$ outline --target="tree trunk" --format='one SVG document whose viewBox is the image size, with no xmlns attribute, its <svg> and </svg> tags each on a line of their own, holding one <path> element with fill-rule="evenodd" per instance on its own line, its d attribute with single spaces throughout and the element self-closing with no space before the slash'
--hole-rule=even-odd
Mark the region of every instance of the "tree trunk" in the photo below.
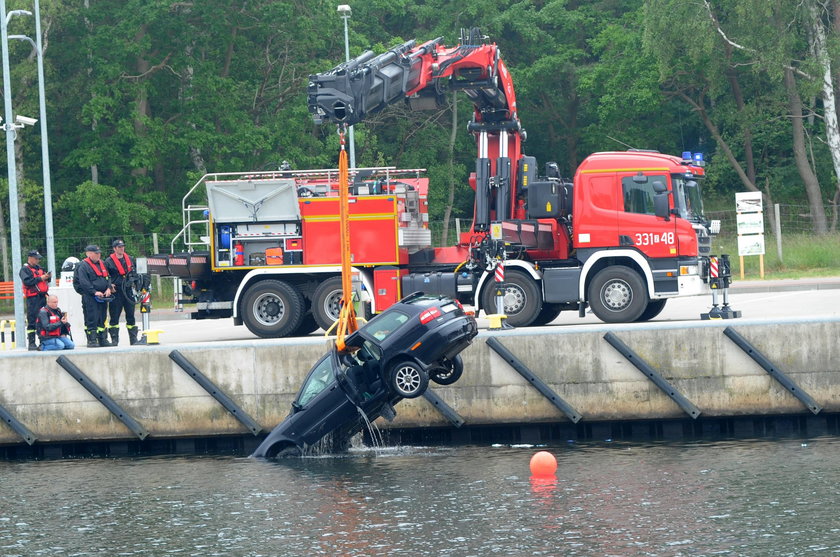
<svg viewBox="0 0 840 557">
<path fill-rule="evenodd" d="M 833 86 L 830 56 L 827 51 L 825 30 L 819 13 L 816 4 L 810 4 L 810 11 L 812 30 L 811 36 L 814 53 L 822 70 L 821 88 L 823 100 L 827 142 L 831 153 L 835 176 L 836 191 L 840 193 L 840 129 L 837 116 L 835 91 Z"/>
<path fill-rule="evenodd" d="M 91 179 L 92 184 L 99 184 L 98 165 L 94 164 L 90 165 Z M 87 55 L 88 63 L 87 73 L 89 78 L 89 83 L 93 82 L 91 76 L 93 71 L 92 64 L 92 52 L 88 51 Z M 92 31 L 92 25 L 86 15 L 84 21 L 86 29 L 90 32 Z M 95 134 L 97 130 L 97 120 L 94 116 L 91 123 L 91 129 Z M 90 0 L 84 0 L 84 6 L 85 10 L 90 10 Z M 92 98 L 96 98 L 96 94 L 91 94 Z"/>
<path fill-rule="evenodd" d="M 148 96 L 148 92 L 142 77 L 138 83 L 138 90 L 136 104 L 137 109 L 134 121 L 134 130 L 138 141 L 147 135 L 145 119 L 150 116 L 150 110 Z M 151 68 L 151 64 L 143 56 L 138 55 L 135 62 L 137 74 L 143 77 Z M 141 167 L 132 169 L 131 176 L 148 176 L 148 167 Z M 135 37 L 136 44 L 139 44 L 146 33 L 146 26 L 144 25 L 138 31 Z"/>
<path fill-rule="evenodd" d="M 18 193 L 18 214 L 20 226 L 20 230 L 26 232 L 26 226 L 28 219 L 26 197 L 23 193 L 25 186 L 25 171 L 23 163 L 23 149 L 20 134 L 14 144 L 15 163 L 17 175 Z M 35 249 L 37 246 L 30 246 L 29 249 Z"/>
<path fill-rule="evenodd" d="M 193 99 L 193 86 L 194 68 L 191 62 L 187 66 L 181 84 L 181 101 L 190 106 Z M 203 175 L 207 173 L 205 160 L 199 146 L 190 144 L 189 149 L 189 155 L 194 167 Z M 186 59 L 191 61 L 193 57 L 194 45 L 190 44 L 185 49 Z M 188 125 L 194 132 L 197 128 L 195 122 L 190 118 Z"/>
<path fill-rule="evenodd" d="M 93 53 L 89 49 L 87 54 L 88 64 L 87 70 L 88 78 L 88 83 L 93 83 L 93 79 L 91 76 L 93 73 Z M 95 184 L 99 184 L 99 166 L 93 163 L 90 167 L 90 181 Z M 85 14 L 85 27 L 89 32 L 93 32 L 93 26 Z M 96 116 L 91 121 L 90 128 L 96 136 L 97 121 Z M 90 0 L 85 0 L 85 10 L 90 10 Z M 96 98 L 96 94 L 92 93 L 91 98 Z"/>
<path fill-rule="evenodd" d="M 805 141 L 805 131 L 803 123 L 802 103 L 792 69 L 786 68 L 784 72 L 784 81 L 788 96 L 788 106 L 791 117 L 793 148 L 796 165 L 804 184 L 806 194 L 808 198 L 811 211 L 814 232 L 819 235 L 827 234 L 827 224 L 819 181 L 809 165 Z"/>
</svg>

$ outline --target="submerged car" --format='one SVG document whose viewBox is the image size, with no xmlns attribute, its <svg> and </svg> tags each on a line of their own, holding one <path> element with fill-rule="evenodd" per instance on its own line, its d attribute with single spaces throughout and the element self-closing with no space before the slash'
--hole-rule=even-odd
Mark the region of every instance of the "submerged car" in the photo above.
<svg viewBox="0 0 840 557">
<path fill-rule="evenodd" d="M 340 354 L 335 346 L 312 367 L 292 404 L 291 413 L 265 439 L 252 456 L 269 457 L 304 454 L 317 446 L 330 451 L 347 449 L 351 437 L 362 430 L 366 421 L 371 422 L 381 416 L 390 421 L 396 416 L 394 405 L 402 399 L 420 397 L 426 390 L 430 380 L 446 386 L 458 380 L 464 371 L 460 354 L 478 333 L 475 318 L 465 313 L 460 303 L 446 296 L 428 295 L 418 292 L 399 301 L 346 338 L 347 352 Z"/>
</svg>

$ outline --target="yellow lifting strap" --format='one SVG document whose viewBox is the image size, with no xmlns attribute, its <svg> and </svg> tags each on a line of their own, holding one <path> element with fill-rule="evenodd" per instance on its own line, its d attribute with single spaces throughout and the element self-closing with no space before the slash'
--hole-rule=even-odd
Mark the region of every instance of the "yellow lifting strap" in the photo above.
<svg viewBox="0 0 840 557">
<path fill-rule="evenodd" d="M 358 329 L 353 301 L 352 276 L 349 219 L 349 172 L 348 157 L 345 147 L 345 125 L 339 125 L 338 132 L 340 140 L 339 167 L 340 234 L 342 286 L 342 303 L 337 328 L 336 348 L 341 352 L 346 352 L 345 337 Z"/>
</svg>

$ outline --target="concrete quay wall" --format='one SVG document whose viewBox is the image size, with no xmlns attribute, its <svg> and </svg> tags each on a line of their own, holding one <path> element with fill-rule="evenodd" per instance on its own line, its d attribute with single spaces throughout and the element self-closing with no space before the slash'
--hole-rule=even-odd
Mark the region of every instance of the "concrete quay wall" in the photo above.
<svg viewBox="0 0 840 557">
<path fill-rule="evenodd" d="M 827 413 L 840 413 L 840 320 L 786 321 L 737 320 L 683 324 L 642 324 L 595 327 L 562 327 L 481 333 L 464 353 L 465 373 L 457 383 L 446 388 L 432 383 L 432 389 L 470 426 L 572 422 L 488 345 L 487 338 L 495 338 L 582 416 L 581 423 L 632 420 L 667 420 L 688 418 L 687 413 L 603 338 L 610 331 L 660 374 L 701 412 L 701 417 L 811 415 L 809 409 L 723 333 L 728 326 L 746 339 Z M 0 354 L 0 407 L 31 431 L 39 443 L 53 443 L 138 440 L 138 436 L 56 362 L 57 356 L 64 355 L 149 433 L 146 440 L 253 434 L 168 356 L 176 349 L 267 432 L 284 418 L 307 371 L 324 352 L 328 341 L 322 337 L 290 339 L 98 349 L 40 353 L 9 352 Z M 380 427 L 407 428 L 449 427 L 447 419 L 424 398 L 399 403 L 395 422 Z M 0 446 L 27 444 L 5 419 L 0 428 Z"/>
</svg>

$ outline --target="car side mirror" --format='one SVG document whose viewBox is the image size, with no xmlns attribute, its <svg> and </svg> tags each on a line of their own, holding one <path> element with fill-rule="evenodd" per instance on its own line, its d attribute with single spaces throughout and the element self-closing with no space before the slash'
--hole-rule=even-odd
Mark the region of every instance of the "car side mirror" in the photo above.
<svg viewBox="0 0 840 557">
<path fill-rule="evenodd" d="M 653 188 L 654 192 L 658 194 L 665 193 L 668 191 L 666 186 L 664 182 L 657 180 L 652 183 Z"/>
<path fill-rule="evenodd" d="M 296 401 L 293 401 L 291 405 L 293 409 L 294 412 L 298 412 L 298 411 L 302 410 L 302 406 Z"/>
</svg>

